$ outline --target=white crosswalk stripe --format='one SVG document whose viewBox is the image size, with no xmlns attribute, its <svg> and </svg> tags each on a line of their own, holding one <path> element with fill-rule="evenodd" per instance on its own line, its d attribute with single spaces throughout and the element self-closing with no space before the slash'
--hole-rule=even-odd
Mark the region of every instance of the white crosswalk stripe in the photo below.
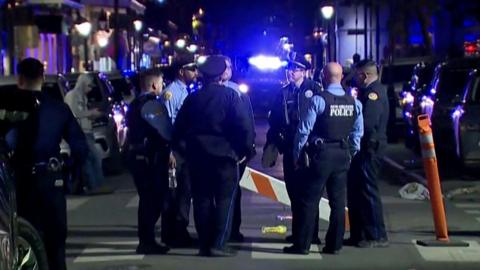
<svg viewBox="0 0 480 270">
<path fill-rule="evenodd" d="M 464 241 L 469 243 L 469 247 L 426 247 L 415 244 L 416 240 L 412 240 L 417 250 L 424 260 L 432 262 L 480 262 L 480 256 L 477 255 L 480 254 L 480 246 L 478 242 L 474 241 Z"/>
<path fill-rule="evenodd" d="M 92 248 L 85 248 L 78 257 L 75 258 L 73 262 L 76 263 L 90 263 L 95 262 L 124 261 L 141 260 L 146 256 L 142 255 L 135 254 L 135 249 L 138 244 L 138 241 L 120 241 L 116 242 L 110 242 L 88 243 L 94 245 L 99 245 L 110 246 L 112 247 Z"/>
<path fill-rule="evenodd" d="M 459 208 L 462 208 L 463 210 L 466 214 L 475 215 L 480 215 L 480 203 L 458 203 L 454 205 Z M 480 222 L 480 217 L 478 216 L 474 218 L 476 219 L 476 221 Z M 479 209 L 474 209 L 477 208 Z"/>
<path fill-rule="evenodd" d="M 139 204 L 139 196 L 137 195 L 135 196 L 130 200 L 126 206 L 126 208 L 137 208 Z"/>
<path fill-rule="evenodd" d="M 76 209 L 80 207 L 82 205 L 86 203 L 90 198 L 67 198 L 67 211 L 71 211 Z"/>
<path fill-rule="evenodd" d="M 456 207 L 461 208 L 480 208 L 480 203 L 459 203 L 455 204 Z"/>
</svg>

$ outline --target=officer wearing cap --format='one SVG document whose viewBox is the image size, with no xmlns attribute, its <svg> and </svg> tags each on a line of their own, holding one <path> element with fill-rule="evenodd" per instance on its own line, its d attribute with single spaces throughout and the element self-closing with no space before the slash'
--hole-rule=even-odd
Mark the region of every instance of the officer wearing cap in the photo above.
<svg viewBox="0 0 480 270">
<path fill-rule="evenodd" d="M 251 157 L 254 133 L 250 124 L 248 113 L 243 109 L 239 95 L 232 89 L 224 86 L 223 75 L 226 71 L 226 58 L 217 54 L 209 57 L 198 67 L 204 78 L 204 87 L 188 96 L 177 117 L 174 128 L 174 147 L 185 153 L 191 177 L 195 224 L 199 239 L 199 256 L 231 256 L 235 254 L 226 247 L 226 242 L 229 238 L 235 193 L 238 186 L 238 163 Z M 181 150 L 180 141 L 185 141 L 185 148 Z"/>
<path fill-rule="evenodd" d="M 162 230 L 161 234 L 162 240 L 170 246 L 177 247 L 183 247 L 191 245 L 192 241 L 191 237 L 187 229 L 189 223 L 189 219 L 191 200 L 191 186 L 185 158 L 175 151 L 174 154 L 177 162 L 175 170 L 177 185 L 174 191 L 168 197 L 165 210 L 162 219 Z M 196 81 L 197 77 L 197 68 L 193 58 L 194 57 L 184 56 L 173 65 L 175 74 L 175 80 L 166 87 L 161 96 L 161 98 L 165 105 L 173 125 L 174 124 L 178 113 L 185 99 L 189 95 L 188 85 Z"/>
<path fill-rule="evenodd" d="M 226 62 L 227 68 L 223 78 L 225 86 L 234 89 L 240 97 L 242 103 L 243 109 L 247 111 L 249 116 L 249 120 L 252 130 L 255 130 L 255 124 L 252 106 L 249 96 L 241 91 L 239 85 L 231 80 L 232 76 L 232 63 L 230 58 L 226 56 Z M 241 218 L 241 189 L 240 186 L 237 190 L 232 223 L 232 229 L 230 237 L 230 241 L 235 242 L 243 242 L 244 238 L 243 234 L 240 232 Z M 243 175 L 249 160 L 246 160 L 239 164 L 239 178 Z M 252 145 L 252 150 L 255 154 L 255 145 Z"/>
<path fill-rule="evenodd" d="M 157 243 L 155 239 L 155 225 L 162 212 L 164 199 L 168 190 L 168 167 L 175 167 L 175 159 L 170 153 L 169 143 L 172 137 L 172 124 L 165 105 L 158 98 L 163 88 L 163 74 L 157 70 L 148 70 L 141 74 L 141 85 L 142 93 L 131 103 L 126 116 L 127 125 L 129 129 L 127 137 L 128 149 L 128 161 L 129 169 L 133 177 L 139 197 L 138 222 L 138 230 L 139 244 L 136 250 L 137 254 L 165 254 L 170 248 Z"/>
<path fill-rule="evenodd" d="M 363 248 L 376 247 L 384 247 L 388 246 L 388 241 L 383 216 L 382 204 L 377 184 L 377 180 L 380 172 L 383 157 L 387 143 L 387 137 L 386 133 L 389 114 L 389 106 L 386 89 L 380 82 L 378 76 L 378 70 L 375 62 L 367 60 L 363 60 L 357 64 L 355 80 L 360 89 L 358 98 L 363 103 L 364 129 L 365 133 L 361 141 L 361 151 L 353 158 L 348 177 L 348 192 L 347 196 L 348 200 L 350 227 L 350 239 L 346 240 L 346 244 L 352 245 Z"/>
<path fill-rule="evenodd" d="M 293 216 L 293 246 L 283 248 L 285 253 L 302 254 L 308 254 L 312 232 L 318 210 L 318 205 L 322 196 L 325 186 L 331 206 L 330 222 L 326 237 L 323 253 L 332 254 L 337 254 L 342 247 L 343 237 L 345 229 L 345 204 L 347 173 L 349 166 L 351 153 L 357 152 L 360 148 L 360 140 L 363 134 L 362 104 L 346 93 L 340 84 L 342 77 L 342 67 L 337 63 L 332 62 L 327 64 L 323 70 L 323 80 L 327 85 L 326 91 L 321 92 L 309 98 L 307 109 L 301 111 L 300 120 L 294 142 L 293 157 L 299 165 L 300 152 L 304 147 L 311 159 L 304 179 L 297 179 L 299 188 L 298 189 L 297 213 Z"/>
<path fill-rule="evenodd" d="M 295 215 L 296 207 L 296 184 L 302 176 L 303 171 L 295 169 L 295 165 L 293 156 L 294 138 L 299 121 L 299 113 L 308 105 L 307 101 L 314 95 L 322 91 L 321 85 L 314 81 L 306 78 L 306 71 L 311 68 L 311 64 L 302 57 L 298 57 L 288 63 L 287 70 L 287 76 L 289 83 L 277 92 L 271 105 L 268 122 L 270 127 L 267 133 L 267 141 L 264 148 L 264 153 L 262 159 L 263 166 L 273 166 L 275 158 L 268 157 L 272 148 L 278 149 L 279 152 L 283 154 L 283 165 L 284 179 L 287 191 L 291 204 L 292 214 Z M 316 229 L 313 233 L 313 239 L 312 243 L 319 243 L 318 234 L 318 219 L 316 222 Z M 292 241 L 292 236 L 288 236 L 286 241 Z"/>
<path fill-rule="evenodd" d="M 66 269 L 65 256 L 65 243 L 67 235 L 67 219 L 64 181 L 62 173 L 62 163 L 60 157 L 60 143 L 63 138 L 67 141 L 71 149 L 72 157 L 79 162 L 83 162 L 88 152 L 88 146 L 84 135 L 78 123 L 67 105 L 51 98 L 41 91 L 44 78 L 44 68 L 42 63 L 36 59 L 28 58 L 21 61 L 17 66 L 18 78 L 18 90 L 9 98 L 0 97 L 0 108 L 9 111 L 16 111 L 19 106 L 25 118 L 14 124 L 13 134 L 15 139 L 13 143 L 14 153 L 12 160 L 16 179 L 18 214 L 30 222 L 39 232 L 45 245 L 49 269 Z"/>
</svg>

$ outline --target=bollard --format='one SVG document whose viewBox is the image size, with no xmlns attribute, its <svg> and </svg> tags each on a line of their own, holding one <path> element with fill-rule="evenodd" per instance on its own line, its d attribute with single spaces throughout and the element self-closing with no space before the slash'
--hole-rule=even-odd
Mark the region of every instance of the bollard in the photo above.
<svg viewBox="0 0 480 270">
<path fill-rule="evenodd" d="M 430 193 L 430 198 L 434 221 L 436 236 L 436 240 L 428 240 L 424 241 L 418 240 L 417 244 L 424 246 L 468 246 L 469 244 L 465 242 L 453 242 L 449 239 L 444 205 L 440 183 L 440 179 L 438 171 L 438 166 L 432 132 L 430 125 L 429 115 L 426 114 L 418 116 L 419 134 L 424 168 L 427 179 L 428 188 Z"/>
<path fill-rule="evenodd" d="M 287 227 L 283 225 L 277 225 L 279 226 L 270 227 L 264 226 L 261 228 L 262 232 L 262 234 L 273 233 L 282 234 L 286 234 L 287 230 Z"/>
</svg>

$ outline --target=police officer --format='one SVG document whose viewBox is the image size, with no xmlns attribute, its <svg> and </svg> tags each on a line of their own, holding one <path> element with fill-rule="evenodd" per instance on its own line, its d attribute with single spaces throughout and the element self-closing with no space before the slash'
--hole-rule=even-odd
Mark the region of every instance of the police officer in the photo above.
<svg viewBox="0 0 480 270">
<path fill-rule="evenodd" d="M 162 219 L 162 229 L 161 234 L 162 240 L 170 246 L 177 247 L 191 246 L 192 239 L 187 229 L 189 223 L 189 219 L 191 200 L 191 186 L 185 158 L 181 156 L 178 152 L 173 152 L 177 161 L 175 170 L 177 185 L 175 189 L 169 194 L 165 210 Z M 195 63 L 193 57 L 184 56 L 174 64 L 175 80 L 168 85 L 161 96 L 162 100 L 166 107 L 173 124 L 174 124 L 178 113 L 185 99 L 189 95 L 188 85 L 196 81 L 197 77 L 197 68 Z"/>
<path fill-rule="evenodd" d="M 249 96 L 241 91 L 239 85 L 231 80 L 232 76 L 232 63 L 230 58 L 226 56 L 226 62 L 227 68 L 223 79 L 225 82 L 225 86 L 234 89 L 240 97 L 244 110 L 248 111 L 250 125 L 252 130 L 255 130 L 255 125 L 253 112 L 252 107 Z M 244 242 L 244 235 L 240 232 L 241 218 L 241 188 L 238 186 L 235 202 L 232 224 L 232 229 L 230 237 L 230 241 L 235 242 Z M 247 166 L 248 160 L 246 160 L 239 164 L 239 177 L 241 178 Z M 255 145 L 252 145 L 252 152 L 255 153 Z"/>
<path fill-rule="evenodd" d="M 185 141 L 185 151 L 191 176 L 195 224 L 199 239 L 199 256 L 231 256 L 235 254 L 226 247 L 226 242 L 229 238 L 234 200 L 234 196 L 238 187 L 238 163 L 252 156 L 253 135 L 248 114 L 243 108 L 238 94 L 232 89 L 224 86 L 222 80 L 226 67 L 226 58 L 217 54 L 209 57 L 198 67 L 204 78 L 204 87 L 188 96 L 177 117 L 175 124 L 174 142 Z"/>
<path fill-rule="evenodd" d="M 17 66 L 18 78 L 18 93 L 25 98 L 17 100 L 3 100 L 9 103 L 2 105 L 11 106 L 23 106 L 28 117 L 16 125 L 15 131 L 16 135 L 15 152 L 12 160 L 15 172 L 17 188 L 18 214 L 26 219 L 39 231 L 45 245 L 48 260 L 49 268 L 59 270 L 66 269 L 65 256 L 65 243 L 67 235 L 67 222 L 64 183 L 62 176 L 62 165 L 60 159 L 60 143 L 63 137 L 71 148 L 72 157 L 80 162 L 84 161 L 88 152 L 88 146 L 84 135 L 77 121 L 66 104 L 50 98 L 45 94 L 41 92 L 43 82 L 44 68 L 42 63 L 36 59 L 28 58 L 21 61 Z"/>
<path fill-rule="evenodd" d="M 353 245 L 364 248 L 373 247 L 384 247 L 388 246 L 388 241 L 383 216 L 382 204 L 379 193 L 377 182 L 387 141 L 386 131 L 389 112 L 389 107 L 386 90 L 379 80 L 377 67 L 374 61 L 363 60 L 358 63 L 356 71 L 356 82 L 359 87 L 359 98 L 363 105 L 364 127 L 365 134 L 361 141 L 361 150 L 353 159 L 348 178 L 348 201 L 350 225 L 350 237 L 345 244 Z"/>
<path fill-rule="evenodd" d="M 337 254 L 342 247 L 343 238 L 345 227 L 345 211 L 346 179 L 350 161 L 350 150 L 358 151 L 363 125 L 361 113 L 361 104 L 352 97 L 346 94 L 340 83 L 342 78 L 342 67 L 337 63 L 327 63 L 323 71 L 324 82 L 328 85 L 326 90 L 313 96 L 307 95 L 309 102 L 307 109 L 301 111 L 300 120 L 295 138 L 295 146 L 293 150 L 294 159 L 299 163 L 300 152 L 304 146 L 311 159 L 304 179 L 297 179 L 298 189 L 297 214 L 293 216 L 293 246 L 283 248 L 285 253 L 302 254 L 308 254 L 309 250 L 314 221 L 318 212 L 318 206 L 325 186 L 327 191 L 331 209 L 329 227 L 326 235 L 325 246 L 321 252 L 329 254 Z"/>
<path fill-rule="evenodd" d="M 148 70 L 141 74 L 141 86 L 142 92 L 131 104 L 126 116 L 129 132 L 127 136 L 129 169 L 133 177 L 139 197 L 138 222 L 138 230 L 139 244 L 136 250 L 137 254 L 165 254 L 170 248 L 157 243 L 155 239 L 155 225 L 161 214 L 166 193 L 168 189 L 168 168 L 175 166 L 175 161 L 170 152 L 169 144 L 172 134 L 172 125 L 165 106 L 157 99 L 163 88 L 163 80 L 162 73 L 157 70 Z"/>
<path fill-rule="evenodd" d="M 279 152 L 283 154 L 283 165 L 284 179 L 286 186 L 287 192 L 291 202 L 292 215 L 295 215 L 296 197 L 296 187 L 297 179 L 302 177 L 302 170 L 296 170 L 293 156 L 294 138 L 299 121 L 299 109 L 306 107 L 306 101 L 312 96 L 322 91 L 321 85 L 309 79 L 306 79 L 306 70 L 310 69 L 310 65 L 303 57 L 298 57 L 292 61 L 290 61 L 287 67 L 287 76 L 289 83 L 278 91 L 271 105 L 268 122 L 270 127 L 267 133 L 267 140 L 264 148 L 263 163 L 268 166 L 274 166 L 273 162 L 269 164 L 265 164 L 267 149 L 273 146 L 277 148 Z M 318 236 L 318 219 L 316 222 L 316 228 L 313 233 L 313 239 L 312 243 L 320 243 Z M 288 236 L 286 241 L 292 241 L 292 236 Z"/>
</svg>

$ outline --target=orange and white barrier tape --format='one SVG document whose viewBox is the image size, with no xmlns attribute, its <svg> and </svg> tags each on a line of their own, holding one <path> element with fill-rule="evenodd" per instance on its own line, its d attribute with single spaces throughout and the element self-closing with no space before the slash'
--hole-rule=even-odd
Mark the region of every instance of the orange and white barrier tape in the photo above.
<svg viewBox="0 0 480 270">
<path fill-rule="evenodd" d="M 281 203 L 285 205 L 292 206 L 286 190 L 285 182 L 260 172 L 251 168 L 247 167 L 240 181 L 240 186 L 246 189 L 260 194 L 273 200 Z M 322 197 L 319 206 L 319 216 L 321 220 L 329 221 L 330 212 L 329 201 Z M 349 226 L 348 213 L 348 208 L 346 208 L 346 228 L 350 227 Z"/>
</svg>

